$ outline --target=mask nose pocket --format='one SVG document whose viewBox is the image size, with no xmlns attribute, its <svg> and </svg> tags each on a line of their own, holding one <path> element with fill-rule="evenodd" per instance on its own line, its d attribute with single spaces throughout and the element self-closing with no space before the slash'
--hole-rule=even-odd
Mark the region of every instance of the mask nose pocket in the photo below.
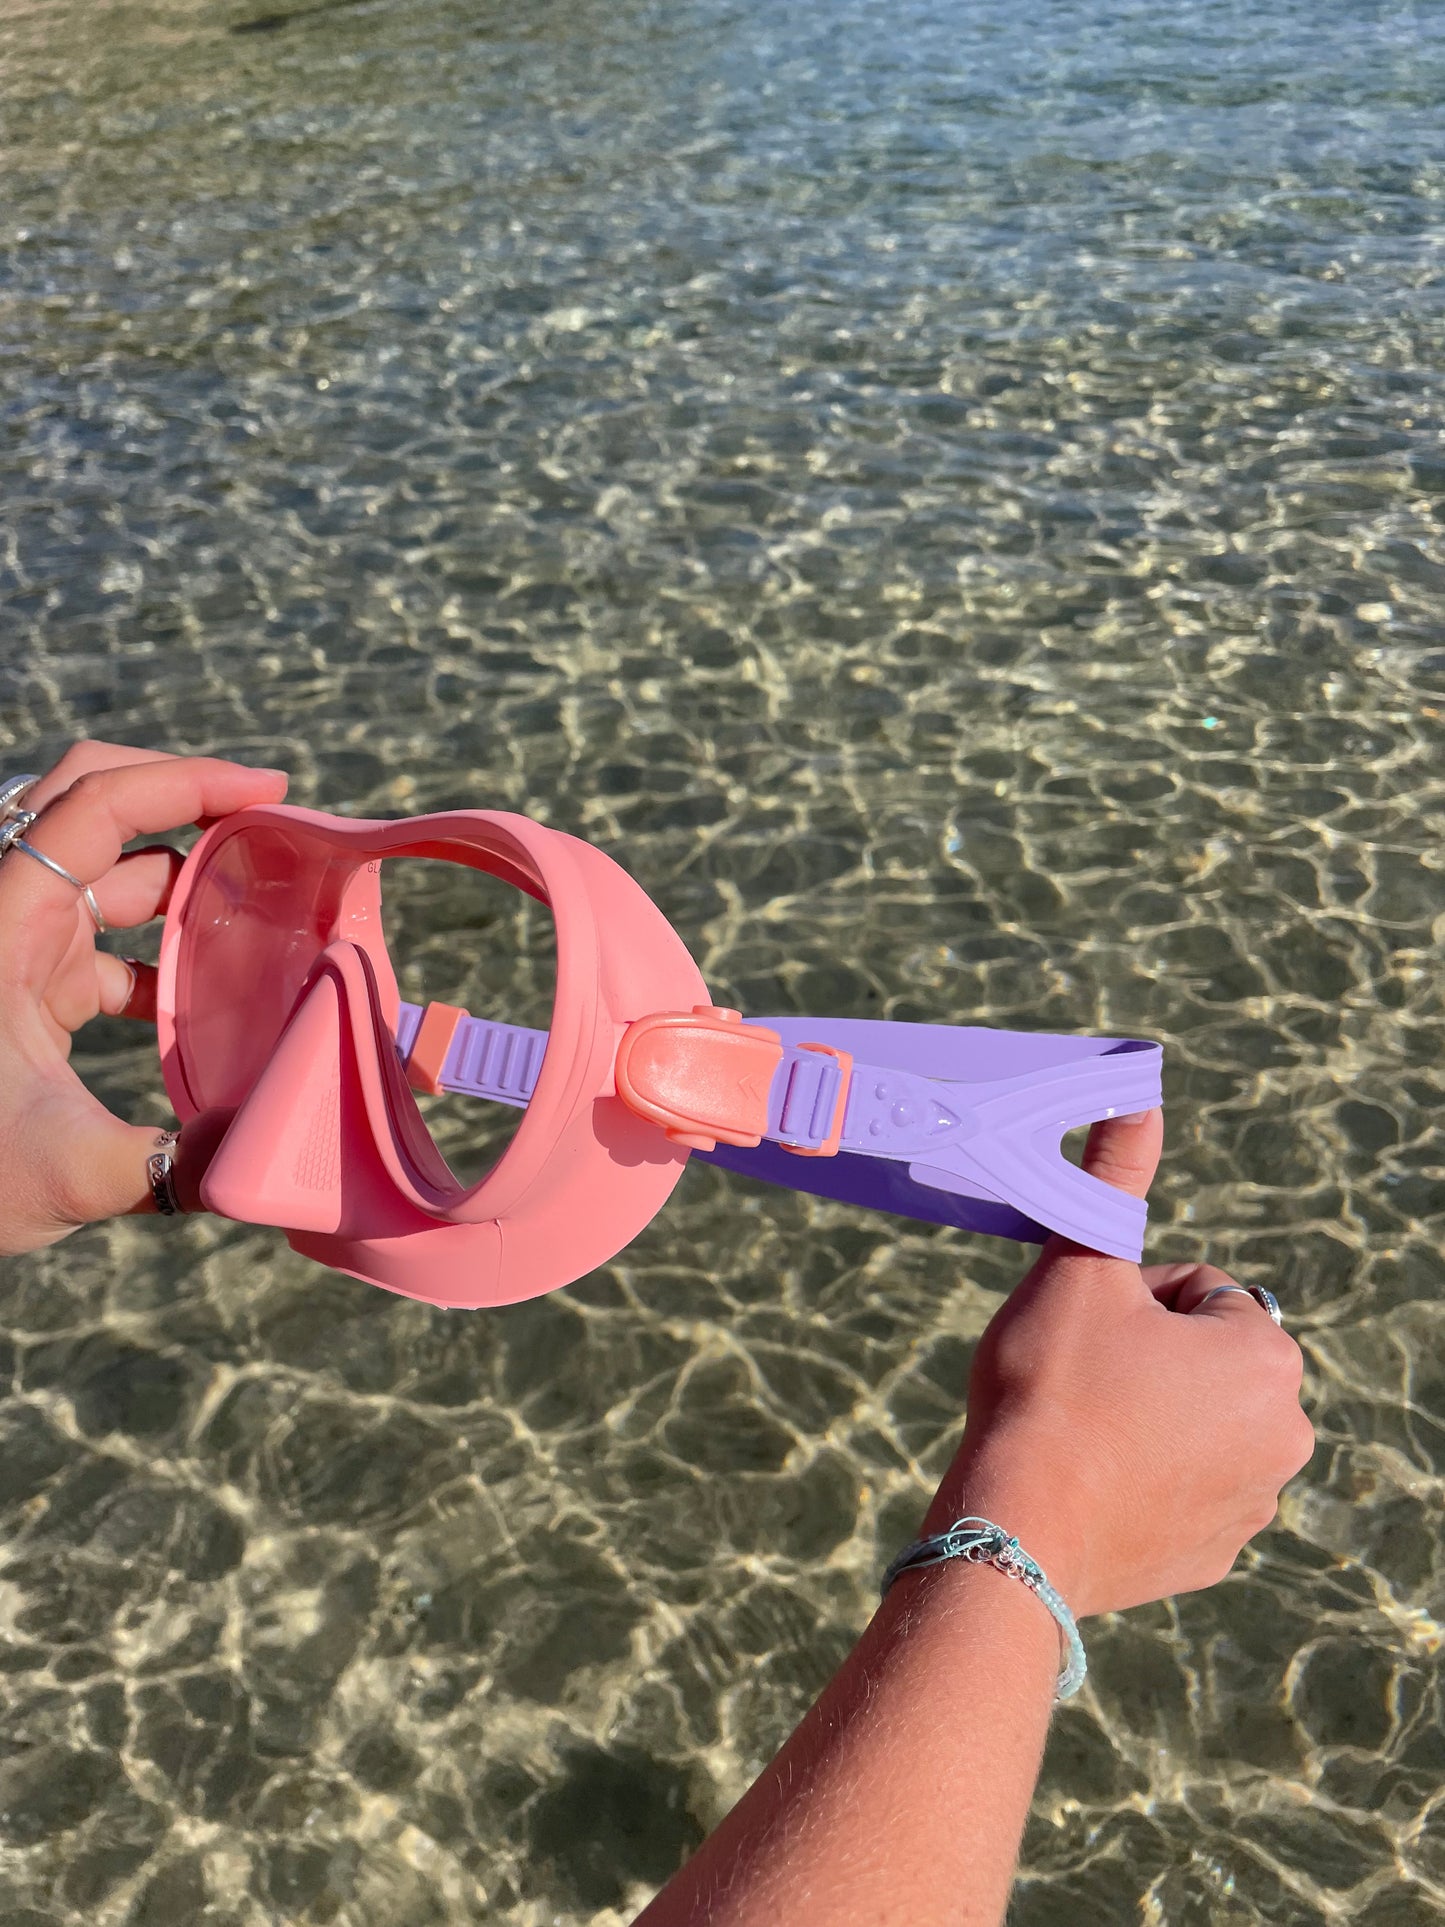
<svg viewBox="0 0 1445 1927">
<path fill-rule="evenodd" d="M 339 991 L 328 975 L 320 976 L 293 1016 L 262 1073 L 238 1111 L 202 1182 L 202 1197 L 208 1208 L 224 1216 L 291 1229 L 337 1232 L 343 1217 L 341 1120 L 343 1070 Z"/>
<path fill-rule="evenodd" d="M 328 962 L 347 946 L 338 945 L 303 996 L 259 1078 L 236 1113 L 201 1185 L 203 1203 L 220 1215 L 295 1231 L 345 1235 L 364 1225 L 372 1232 L 414 1228 L 426 1215 L 399 1191 L 376 1149 L 374 1106 L 369 1108 L 345 1000 L 365 993 L 345 984 L 342 967 Z"/>
</svg>

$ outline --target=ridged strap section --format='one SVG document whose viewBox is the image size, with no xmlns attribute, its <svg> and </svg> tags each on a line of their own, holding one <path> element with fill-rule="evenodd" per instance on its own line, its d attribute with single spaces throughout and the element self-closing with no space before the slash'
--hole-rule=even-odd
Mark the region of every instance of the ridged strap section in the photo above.
<svg viewBox="0 0 1445 1927">
<path fill-rule="evenodd" d="M 523 1109 L 529 1103 L 538 1080 L 549 1032 L 466 1016 L 457 1028 L 437 1081 L 445 1092 L 484 1098 Z M 422 1007 L 402 1003 L 395 1040 L 404 1063 L 421 1024 Z"/>
</svg>

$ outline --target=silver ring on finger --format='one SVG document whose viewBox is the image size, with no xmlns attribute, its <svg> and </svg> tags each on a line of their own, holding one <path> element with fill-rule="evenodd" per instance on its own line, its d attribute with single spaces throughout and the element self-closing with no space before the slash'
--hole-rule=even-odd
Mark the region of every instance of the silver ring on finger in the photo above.
<svg viewBox="0 0 1445 1927">
<path fill-rule="evenodd" d="M 37 849 L 22 837 L 17 835 L 9 841 L 1 855 L 15 849 L 34 859 L 77 890 L 83 899 L 94 922 L 98 934 L 107 934 L 108 927 L 91 888 L 53 859 Z"/>
<path fill-rule="evenodd" d="M 1244 1287 L 1234 1284 L 1224 1284 L 1211 1289 L 1192 1309 L 1199 1312 L 1212 1300 L 1221 1295 L 1232 1293 L 1249 1297 L 1261 1306 L 1276 1326 L 1282 1326 L 1283 1320 L 1278 1300 L 1266 1289 L 1260 1286 Z"/>
<path fill-rule="evenodd" d="M 0 780 L 0 819 L 18 814 L 18 806 L 22 797 L 41 779 L 36 774 L 23 774 Z"/>
<path fill-rule="evenodd" d="M 181 1210 L 174 1179 L 174 1153 L 179 1137 L 179 1132 L 163 1132 L 157 1137 L 155 1150 L 147 1157 L 147 1177 L 153 1202 L 158 1214 L 168 1216 L 178 1215 Z"/>
<path fill-rule="evenodd" d="M 38 812 L 14 808 L 0 816 L 0 857 L 25 836 L 38 818 Z"/>
</svg>

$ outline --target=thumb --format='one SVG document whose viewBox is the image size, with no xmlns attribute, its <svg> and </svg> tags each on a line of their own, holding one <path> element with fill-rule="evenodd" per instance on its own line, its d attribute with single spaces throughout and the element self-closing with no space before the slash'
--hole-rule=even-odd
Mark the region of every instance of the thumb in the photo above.
<svg viewBox="0 0 1445 1927">
<path fill-rule="evenodd" d="M 174 1162 L 177 1147 L 172 1136 L 156 1125 L 129 1125 L 113 1116 L 97 1103 L 73 1131 L 65 1155 L 66 1168 L 58 1188 L 60 1208 L 73 1223 L 89 1223 L 123 1215 L 156 1211 L 147 1164 L 157 1152 L 167 1151 Z"/>
<path fill-rule="evenodd" d="M 1081 1163 L 1085 1172 L 1138 1198 L 1145 1197 L 1158 1168 L 1163 1146 L 1163 1112 L 1158 1108 L 1136 1115 L 1102 1120 L 1092 1126 Z"/>
<path fill-rule="evenodd" d="M 174 1132 L 152 1125 L 129 1125 L 115 1118 L 97 1103 L 71 1141 L 65 1208 L 73 1223 L 95 1222 L 113 1216 L 154 1213 L 157 1209 L 148 1170 L 148 1160 L 161 1151 L 170 1154 L 173 1193 L 181 1212 L 205 1211 L 198 1187 L 231 1116 L 231 1112 L 206 1114 L 187 1127 L 178 1142 Z"/>
<path fill-rule="evenodd" d="M 1103 1120 L 1092 1125 L 1082 1159 L 1082 1168 L 1089 1175 L 1143 1199 L 1157 1170 L 1163 1146 L 1163 1113 L 1157 1108 L 1140 1114 Z M 1107 1256 L 1055 1233 L 1045 1244 L 1039 1261 L 1024 1283 L 1036 1291 L 1061 1288 L 1094 1296 L 1103 1293 L 1147 1301 L 1152 1297 L 1137 1263 Z"/>
</svg>

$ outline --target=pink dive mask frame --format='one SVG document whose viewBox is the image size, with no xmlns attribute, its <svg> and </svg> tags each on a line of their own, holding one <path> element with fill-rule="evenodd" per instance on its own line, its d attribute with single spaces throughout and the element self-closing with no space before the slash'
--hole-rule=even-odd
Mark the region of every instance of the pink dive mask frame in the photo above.
<svg viewBox="0 0 1445 1927">
<path fill-rule="evenodd" d="M 281 1227 L 300 1253 L 401 1294 L 456 1308 L 516 1302 L 568 1283 L 616 1255 L 663 1206 L 693 1151 L 748 1175 L 901 1214 L 1033 1241 L 1056 1229 L 1098 1249 L 1138 1258 L 1145 1206 L 1077 1170 L 1058 1149 L 1065 1130 L 1159 1103 L 1160 1049 L 1147 1043 L 860 1020 L 780 1018 L 750 1021 L 714 1005 L 683 941 L 635 880 L 595 847 L 514 813 L 464 810 L 395 821 L 360 821 L 287 806 L 260 806 L 221 819 L 196 842 L 172 893 L 160 954 L 158 1017 L 164 1081 L 181 1124 L 215 1112 L 229 1119 L 202 1186 L 203 1202 L 220 1216 Z M 405 856 L 447 860 L 492 874 L 549 905 L 557 928 L 556 984 L 551 1029 L 544 1033 L 401 1000 L 380 921 L 381 862 Z M 508 1150 L 477 1184 L 460 1183 L 437 1151 L 412 1090 L 452 1090 L 525 1108 Z"/>
</svg>

